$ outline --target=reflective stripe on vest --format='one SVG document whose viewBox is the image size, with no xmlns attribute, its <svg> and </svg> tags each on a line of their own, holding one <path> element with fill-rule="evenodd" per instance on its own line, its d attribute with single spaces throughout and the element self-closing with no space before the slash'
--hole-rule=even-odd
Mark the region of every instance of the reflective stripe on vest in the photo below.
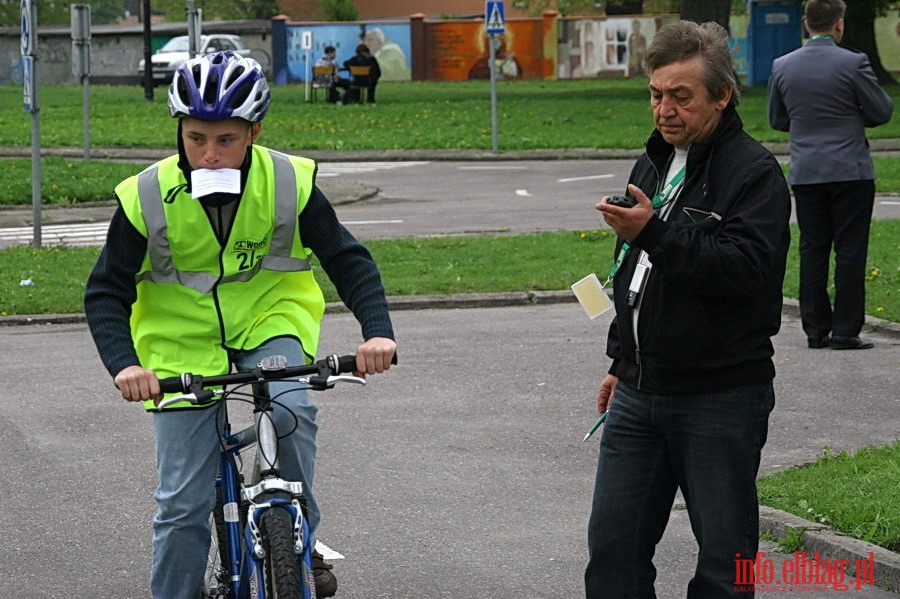
<svg viewBox="0 0 900 599">
<path fill-rule="evenodd" d="M 275 220 L 269 253 L 248 269 L 219 279 L 215 276 L 205 272 L 192 272 L 180 271 L 175 268 L 167 235 L 167 228 L 158 176 L 158 164 L 138 174 L 138 194 L 144 218 L 148 229 L 147 246 L 152 268 L 137 276 L 137 281 L 148 280 L 157 283 L 178 283 L 204 294 L 209 293 L 218 282 L 247 282 L 261 269 L 282 272 L 307 271 L 312 269 L 309 260 L 291 257 L 291 252 L 297 216 L 297 184 L 293 166 L 287 155 L 268 149 L 272 159 L 275 182 Z"/>
</svg>

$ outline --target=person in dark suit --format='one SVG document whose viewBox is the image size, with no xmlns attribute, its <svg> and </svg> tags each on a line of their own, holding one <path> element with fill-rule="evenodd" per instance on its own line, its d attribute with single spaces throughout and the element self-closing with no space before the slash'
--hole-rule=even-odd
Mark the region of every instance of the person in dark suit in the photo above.
<svg viewBox="0 0 900 599">
<path fill-rule="evenodd" d="M 345 92 L 343 103 L 345 104 L 362 102 L 359 89 L 354 89 L 352 85 L 362 85 L 367 87 L 367 102 L 373 104 L 377 101 L 375 93 L 377 84 L 381 74 L 379 65 L 377 60 L 371 53 L 366 44 L 359 44 L 356 48 L 355 55 L 343 63 L 345 69 L 349 71 L 351 66 L 368 66 L 370 70 L 368 78 L 352 77 L 351 80 L 352 86 Z"/>
<path fill-rule="evenodd" d="M 873 347 L 873 343 L 859 337 L 865 314 L 865 274 L 869 232 L 875 192 L 874 170 L 864 129 L 884 124 L 892 118 L 893 102 L 880 86 L 866 54 L 837 46 L 844 33 L 844 0 L 808 0 L 805 6 L 805 24 L 810 37 L 806 45 L 775 60 L 768 86 L 768 120 L 773 129 L 790 132 L 790 166 L 788 181 L 794 193 L 800 236 L 800 287 L 799 296 L 802 324 L 810 348 L 865 349 Z M 828 293 L 829 258 L 833 247 L 835 255 L 834 302 L 832 306 Z"/>
</svg>

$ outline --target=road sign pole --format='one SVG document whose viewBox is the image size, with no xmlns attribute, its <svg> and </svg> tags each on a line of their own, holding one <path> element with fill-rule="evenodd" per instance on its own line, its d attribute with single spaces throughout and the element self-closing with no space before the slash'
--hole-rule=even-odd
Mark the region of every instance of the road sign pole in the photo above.
<svg viewBox="0 0 900 599">
<path fill-rule="evenodd" d="M 304 62 L 305 62 L 304 87 L 304 99 L 307 103 L 311 100 L 312 84 L 312 66 L 310 53 L 313 48 L 313 34 L 312 30 L 306 30 L 301 32 L 301 49 L 305 51 Z"/>
<path fill-rule="evenodd" d="M 495 155 L 498 151 L 498 128 L 496 83 L 497 75 L 497 63 L 498 41 L 497 36 L 505 33 L 504 5 L 502 0 L 487 0 L 485 4 L 485 31 L 488 35 L 489 47 L 489 56 L 491 99 L 492 141 L 492 150 Z"/>
<path fill-rule="evenodd" d="M 87 4 L 70 4 L 73 65 L 73 74 L 81 80 L 83 101 L 83 159 L 90 159 L 89 101 L 90 97 L 89 89 L 91 34 L 91 6 Z"/>
<path fill-rule="evenodd" d="M 22 14 L 21 19 L 21 51 L 22 57 L 25 109 L 31 113 L 31 143 L 32 179 L 33 247 L 40 249 L 42 245 L 41 234 L 41 198 L 42 194 L 41 175 L 39 102 L 38 64 L 37 19 L 37 3 L 33 0 L 22 0 L 21 5 Z"/>
<path fill-rule="evenodd" d="M 492 142 L 492 151 L 494 154 L 498 153 L 498 127 L 497 104 L 497 88 L 496 84 L 497 74 L 496 55 L 497 51 L 496 34 L 489 34 L 489 52 L 491 103 Z"/>
<path fill-rule="evenodd" d="M 199 9 L 196 9 L 194 0 L 188 0 L 186 10 L 188 23 L 189 55 L 191 59 L 200 55 L 201 47 L 201 26 Z"/>
</svg>

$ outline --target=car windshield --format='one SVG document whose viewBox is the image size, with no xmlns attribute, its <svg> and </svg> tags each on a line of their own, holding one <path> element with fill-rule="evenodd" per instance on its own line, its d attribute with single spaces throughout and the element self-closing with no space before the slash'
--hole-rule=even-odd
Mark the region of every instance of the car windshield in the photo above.
<svg viewBox="0 0 900 599">
<path fill-rule="evenodd" d="M 179 36 L 181 37 L 176 37 L 170 40 L 163 46 L 159 50 L 159 52 L 189 52 L 189 40 L 187 36 Z"/>
</svg>

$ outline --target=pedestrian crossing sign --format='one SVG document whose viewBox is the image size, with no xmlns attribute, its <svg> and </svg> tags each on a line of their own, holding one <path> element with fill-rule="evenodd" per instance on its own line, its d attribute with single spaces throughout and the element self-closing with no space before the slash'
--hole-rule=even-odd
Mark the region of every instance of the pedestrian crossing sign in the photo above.
<svg viewBox="0 0 900 599">
<path fill-rule="evenodd" d="M 502 0 L 487 0 L 486 3 L 485 13 L 486 33 L 491 34 L 502 34 L 505 32 L 504 9 L 504 4 Z"/>
</svg>

